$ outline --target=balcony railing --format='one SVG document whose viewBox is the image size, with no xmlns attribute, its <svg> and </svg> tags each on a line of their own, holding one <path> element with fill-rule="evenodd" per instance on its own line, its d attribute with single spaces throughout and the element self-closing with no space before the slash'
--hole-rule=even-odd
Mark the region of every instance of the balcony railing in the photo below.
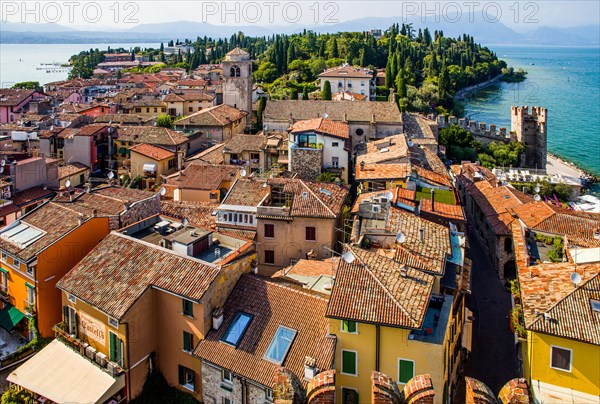
<svg viewBox="0 0 600 404">
<path fill-rule="evenodd" d="M 30 299 L 24 299 L 24 302 L 25 314 L 31 316 L 35 315 L 35 303 L 32 303 L 28 300 Z"/>
<path fill-rule="evenodd" d="M 64 322 L 62 322 L 57 324 L 52 328 L 55 333 L 55 337 L 60 340 L 75 351 L 98 367 L 112 376 L 115 377 L 123 373 L 124 369 L 114 362 L 109 361 L 103 353 L 97 353 L 95 349 L 91 348 L 89 344 L 68 333 L 67 328 Z"/>
</svg>

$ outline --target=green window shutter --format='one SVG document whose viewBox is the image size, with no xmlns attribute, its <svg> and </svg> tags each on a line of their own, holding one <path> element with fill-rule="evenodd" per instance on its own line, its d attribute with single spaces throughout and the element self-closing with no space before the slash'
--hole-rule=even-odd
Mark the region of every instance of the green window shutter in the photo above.
<svg viewBox="0 0 600 404">
<path fill-rule="evenodd" d="M 30 282 L 25 282 L 26 287 L 31 288 L 29 289 L 34 289 L 35 291 L 35 286 L 29 283 Z"/>
<path fill-rule="evenodd" d="M 192 334 L 185 331 L 183 331 L 183 349 L 186 351 L 192 351 L 193 347 L 192 348 L 193 342 L 193 336 Z"/>
<path fill-rule="evenodd" d="M 344 373 L 356 375 L 356 367 L 357 363 L 356 358 L 356 353 L 354 352 L 346 351 L 342 351 L 342 372 Z"/>
<path fill-rule="evenodd" d="M 400 359 L 402 360 L 399 360 L 399 380 L 397 380 L 401 383 L 406 383 L 411 379 L 414 377 L 414 362 Z"/>
<path fill-rule="evenodd" d="M 8 271 L 2 267 L 0 267 L 0 272 L 5 274 L 9 272 Z"/>
<path fill-rule="evenodd" d="M 351 333 L 355 333 L 357 328 L 356 326 L 356 322 L 354 321 L 347 320 L 343 320 L 342 325 L 342 330 L 345 332 Z"/>
</svg>

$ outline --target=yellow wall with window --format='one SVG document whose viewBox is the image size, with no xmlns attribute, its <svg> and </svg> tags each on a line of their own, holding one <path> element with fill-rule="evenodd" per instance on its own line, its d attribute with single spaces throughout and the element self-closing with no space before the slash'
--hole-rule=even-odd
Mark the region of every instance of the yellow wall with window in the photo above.
<svg viewBox="0 0 600 404">
<path fill-rule="evenodd" d="M 371 324 L 357 323 L 356 333 L 343 332 L 343 321 L 336 319 L 330 319 L 330 332 L 336 334 L 337 339 L 335 363 L 336 375 L 336 390 L 338 402 L 343 403 L 342 388 L 349 388 L 354 389 L 358 392 L 359 402 L 370 400 L 371 388 L 371 372 L 376 369 L 376 326 Z M 443 402 L 442 390 L 447 378 L 447 371 L 444 366 L 444 344 L 432 344 L 408 339 L 410 331 L 406 329 L 380 326 L 380 361 L 379 370 L 395 380 L 399 378 L 399 360 L 414 361 L 413 376 L 426 373 L 430 374 L 435 388 L 440 389 L 440 393 L 436 395 L 435 402 Z M 357 372 L 355 376 L 344 373 L 342 355 L 345 350 L 357 352 Z M 403 389 L 403 384 L 399 384 L 399 388 Z"/>
<path fill-rule="evenodd" d="M 529 382 L 536 380 L 564 388 L 578 391 L 595 396 L 600 396 L 600 346 L 550 335 L 528 331 L 528 340 L 522 344 L 525 375 Z M 571 371 L 551 368 L 551 346 L 563 348 L 571 350 Z"/>
</svg>

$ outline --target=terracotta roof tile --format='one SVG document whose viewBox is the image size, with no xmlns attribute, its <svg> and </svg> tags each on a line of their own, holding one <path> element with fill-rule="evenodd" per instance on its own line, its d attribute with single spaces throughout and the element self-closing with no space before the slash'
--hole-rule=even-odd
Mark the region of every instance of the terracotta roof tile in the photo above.
<svg viewBox="0 0 600 404">
<path fill-rule="evenodd" d="M 224 143 L 223 153 L 241 153 L 245 151 L 251 151 L 258 152 L 262 150 L 265 146 L 266 142 L 266 136 L 262 135 L 236 134 L 229 140 Z"/>
<path fill-rule="evenodd" d="M 370 142 L 367 143 L 367 148 L 362 155 L 357 156 L 357 166 L 362 162 L 369 164 L 381 163 L 391 161 L 395 161 L 399 163 L 409 161 L 399 161 L 402 159 L 407 159 L 409 156 L 409 150 L 404 133 L 399 135 L 390 136 L 383 139 Z"/>
<path fill-rule="evenodd" d="M 330 317 L 414 329 L 419 329 L 422 325 L 433 288 L 434 277 L 411 267 L 406 267 L 406 276 L 401 275 L 403 264 L 398 263 L 383 256 L 354 247 L 349 247 L 356 258 L 350 265 L 341 259 L 336 275 L 326 315 Z"/>
<path fill-rule="evenodd" d="M 86 171 L 89 171 L 89 168 L 81 163 L 76 162 L 74 163 L 63 166 L 58 167 L 58 178 L 60 179 L 67 178 L 78 173 L 82 173 Z"/>
<path fill-rule="evenodd" d="M 173 151 L 149 144 L 144 143 L 140 143 L 130 148 L 130 150 L 149 158 L 154 160 L 159 161 L 174 157 L 176 155 Z"/>
<path fill-rule="evenodd" d="M 408 177 L 411 173 L 411 167 L 409 163 L 393 163 L 391 164 L 358 164 L 356 167 L 356 173 L 355 178 L 360 181 L 369 180 L 383 180 L 400 179 Z"/>
<path fill-rule="evenodd" d="M 213 107 L 203 109 L 197 112 L 176 121 L 174 123 L 175 127 L 190 126 L 226 126 L 245 117 L 248 113 L 225 104 L 221 104 Z"/>
<path fill-rule="evenodd" d="M 281 365 L 295 374 L 305 387 L 307 383 L 304 379 L 304 369 L 305 357 L 309 356 L 316 360 L 316 367 L 320 369 L 330 369 L 333 365 L 335 349 L 335 337 L 328 335 L 328 320 L 324 317 L 328 299 L 319 294 L 306 291 L 285 282 L 262 278 L 254 275 L 243 275 L 229 296 L 223 308 L 224 320 L 219 330 L 211 330 L 196 348 L 194 354 L 206 361 L 229 370 L 264 386 L 272 387 L 273 373 L 280 366 L 263 358 L 279 326 L 284 326 L 297 331 L 290 348 Z M 238 312 L 243 312 L 254 316 L 236 348 L 220 341 Z"/>
<path fill-rule="evenodd" d="M 146 143 L 154 145 L 169 146 L 174 146 L 183 144 L 189 141 L 187 137 L 173 130 L 166 128 L 151 126 L 121 126 L 118 130 L 118 140 L 136 143 Z"/>
<path fill-rule="evenodd" d="M 161 203 L 161 214 L 178 219 L 179 220 L 188 219 L 190 224 L 208 229 L 214 230 L 216 227 L 216 217 L 211 214 L 219 207 L 219 205 L 207 202 L 175 201 L 163 201 Z"/>
<path fill-rule="evenodd" d="M 313 132 L 345 139 L 349 139 L 349 127 L 347 124 L 340 122 L 336 122 L 328 119 L 320 118 L 299 121 L 294 123 L 291 128 L 291 133 L 295 134 L 305 132 Z"/>
<path fill-rule="evenodd" d="M 258 181 L 251 179 L 240 178 L 235 182 L 225 198 L 221 204 L 230 205 L 252 206 L 255 207 L 259 205 L 269 193 L 268 187 L 264 186 L 267 183 L 263 181 Z"/>
<path fill-rule="evenodd" d="M 177 173 L 172 175 L 167 178 L 166 185 L 173 186 L 182 189 L 213 190 L 219 189 L 220 185 L 225 181 L 232 181 L 237 177 L 240 167 L 203 164 L 190 164 L 185 168 L 181 174 Z"/>
<path fill-rule="evenodd" d="M 149 288 L 154 286 L 198 302 L 219 273 L 219 269 L 200 262 L 193 258 L 179 255 L 171 251 L 133 239 L 129 237 L 113 232 L 103 240 L 66 275 L 57 283 L 57 287 L 72 294 L 91 305 L 117 319 L 121 319 L 141 295 Z"/>
<path fill-rule="evenodd" d="M 192 161 L 197 160 L 210 164 L 220 165 L 224 163 L 223 153 L 224 145 L 222 142 L 211 147 L 188 158 L 188 161 Z"/>
<path fill-rule="evenodd" d="M 402 125 L 402 117 L 397 107 L 396 103 L 384 102 L 367 102 L 341 101 L 305 100 L 270 100 L 267 104 L 264 114 L 263 121 L 267 121 L 272 120 L 289 122 L 290 118 L 296 121 L 301 120 L 313 119 L 322 117 L 324 113 L 327 113 L 329 119 L 335 121 L 343 121 L 345 115 L 348 121 L 353 122 L 361 122 L 370 123 L 373 119 L 377 122 L 383 122 Z"/>
</svg>

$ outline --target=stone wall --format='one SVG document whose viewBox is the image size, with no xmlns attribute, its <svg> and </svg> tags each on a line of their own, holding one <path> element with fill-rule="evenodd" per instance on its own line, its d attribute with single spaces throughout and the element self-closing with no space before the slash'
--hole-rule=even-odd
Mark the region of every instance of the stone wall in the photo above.
<svg viewBox="0 0 600 404">
<path fill-rule="evenodd" d="M 289 170 L 293 172 L 298 173 L 300 177 L 306 180 L 314 181 L 316 177 L 320 174 L 323 162 L 323 153 L 321 149 L 297 148 L 292 147 L 290 150 L 289 163 Z"/>
<path fill-rule="evenodd" d="M 242 403 L 243 388 L 242 384 L 245 384 L 248 390 L 248 404 L 264 404 L 266 400 L 266 389 L 253 384 L 247 380 L 234 375 L 232 384 L 230 390 L 222 386 L 222 370 L 212 365 L 202 362 L 202 399 L 205 404 L 223 404 L 223 398 L 228 398 L 231 403 Z"/>
</svg>

